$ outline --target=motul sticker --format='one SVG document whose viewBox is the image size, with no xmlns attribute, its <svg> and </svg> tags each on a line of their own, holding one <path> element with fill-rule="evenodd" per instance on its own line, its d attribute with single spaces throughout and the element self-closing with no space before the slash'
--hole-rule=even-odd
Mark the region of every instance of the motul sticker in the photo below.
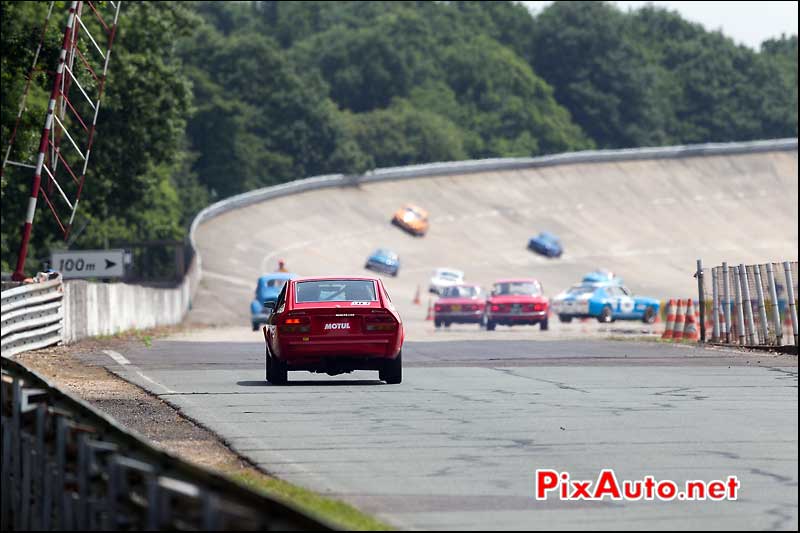
<svg viewBox="0 0 800 533">
<path fill-rule="evenodd" d="M 326 323 L 324 327 L 325 330 L 339 330 L 350 329 L 350 324 L 348 323 Z"/>
</svg>

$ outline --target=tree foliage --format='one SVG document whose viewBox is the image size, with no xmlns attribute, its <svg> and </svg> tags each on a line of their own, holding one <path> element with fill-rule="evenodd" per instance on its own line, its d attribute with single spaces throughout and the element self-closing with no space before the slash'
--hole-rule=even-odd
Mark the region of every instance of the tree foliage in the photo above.
<svg viewBox="0 0 800 533">
<path fill-rule="evenodd" d="M 203 2 L 125 2 L 78 221 L 81 230 L 74 246 L 90 248 L 121 241 L 180 238 L 194 214 L 210 200 L 311 175 L 329 173 L 357 174 L 379 167 L 471 158 L 527 156 L 597 147 L 606 148 L 797 136 L 797 35 L 766 40 L 757 52 L 664 9 L 651 6 L 626 12 L 608 2 L 555 2 L 533 17 L 520 2 L 496 1 L 419 2 L 415 1 L 299 1 Z M 48 3 L 2 1 L 1 137 L 6 146 Z M 4 178 L 2 184 L 2 268 L 12 265 L 30 181 Z M 37 73 L 16 144 L 17 155 L 34 153 L 49 92 L 49 78 Z M 39 209 L 31 258 L 46 258 L 48 248 L 59 245 L 49 214 Z M 55 65 L 60 43 L 60 20 L 45 38 L 41 64 Z M 56 14 L 66 6 L 56 2 Z"/>
</svg>

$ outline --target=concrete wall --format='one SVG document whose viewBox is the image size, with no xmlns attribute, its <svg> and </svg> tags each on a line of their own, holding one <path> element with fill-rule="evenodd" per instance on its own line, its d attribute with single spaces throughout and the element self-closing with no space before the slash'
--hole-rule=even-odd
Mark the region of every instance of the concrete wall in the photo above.
<svg viewBox="0 0 800 533">
<path fill-rule="evenodd" d="M 197 282 L 197 269 L 194 262 L 181 285 L 171 289 L 155 288 L 119 283 L 92 283 L 81 280 L 64 281 L 64 319 L 63 342 L 70 343 L 88 337 L 113 334 L 132 329 L 141 329 L 180 323 L 191 306 L 193 292 Z"/>
</svg>

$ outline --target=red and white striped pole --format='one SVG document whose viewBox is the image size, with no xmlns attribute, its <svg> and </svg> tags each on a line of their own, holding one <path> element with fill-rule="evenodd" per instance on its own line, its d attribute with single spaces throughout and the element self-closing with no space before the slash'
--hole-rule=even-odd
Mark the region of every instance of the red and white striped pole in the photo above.
<svg viewBox="0 0 800 533">
<path fill-rule="evenodd" d="M 11 279 L 21 282 L 25 277 L 24 268 L 31 231 L 40 187 L 42 168 L 48 144 L 50 130 L 60 85 L 63 73 L 67 50 L 70 44 L 70 35 L 75 19 L 75 15 L 78 2 L 73 1 L 70 6 L 67 24 L 65 29 L 63 42 L 47 112 L 45 123 L 40 142 L 39 149 L 26 216 L 18 257 L 16 268 Z"/>
</svg>

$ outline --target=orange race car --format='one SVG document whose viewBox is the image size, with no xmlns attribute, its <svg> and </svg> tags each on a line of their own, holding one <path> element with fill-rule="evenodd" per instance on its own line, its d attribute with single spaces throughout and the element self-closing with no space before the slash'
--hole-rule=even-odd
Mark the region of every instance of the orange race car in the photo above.
<svg viewBox="0 0 800 533">
<path fill-rule="evenodd" d="M 429 227 L 428 218 L 428 213 L 417 206 L 410 204 L 406 204 L 395 213 L 392 220 L 393 224 L 416 236 L 423 236 L 427 232 Z"/>
</svg>

